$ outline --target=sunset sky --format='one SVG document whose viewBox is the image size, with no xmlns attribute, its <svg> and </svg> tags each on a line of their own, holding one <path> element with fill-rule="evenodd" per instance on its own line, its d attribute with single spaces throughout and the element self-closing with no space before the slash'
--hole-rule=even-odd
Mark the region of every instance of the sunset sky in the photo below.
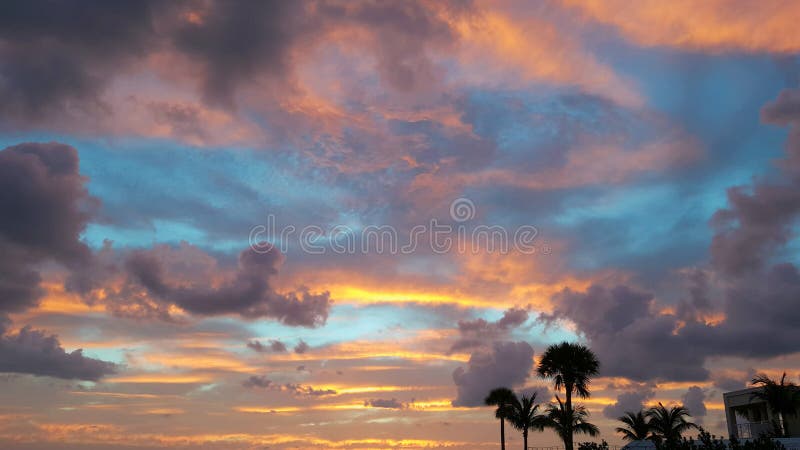
<svg viewBox="0 0 800 450">
<path fill-rule="evenodd" d="M 365 1 L 16 1 L 0 2 L 0 386 L 0 448 L 19 449 L 477 449 L 498 447 L 498 423 L 481 401 L 494 386 L 509 386 L 548 402 L 556 394 L 550 383 L 535 376 L 535 362 L 549 344 L 568 340 L 591 346 L 602 364 L 585 404 L 608 443 L 619 444 L 615 420 L 622 412 L 657 403 L 683 403 L 709 432 L 726 435 L 721 392 L 745 387 L 756 372 L 800 377 L 800 240 L 800 3 L 792 1 L 622 1 L 566 0 L 469 2 Z M 411 251 L 368 246 L 367 230 L 393 230 L 401 245 L 431 222 L 452 229 L 450 248 L 436 247 L 424 236 Z M 528 245 L 491 246 L 473 236 L 480 227 L 514 237 L 518 230 L 534 231 Z M 550 431 L 531 434 L 532 446 L 557 445 L 558 438 Z M 508 432 L 509 449 L 521 446 L 520 433 Z M 340 238 L 351 239 L 355 249 L 339 250 Z"/>
</svg>

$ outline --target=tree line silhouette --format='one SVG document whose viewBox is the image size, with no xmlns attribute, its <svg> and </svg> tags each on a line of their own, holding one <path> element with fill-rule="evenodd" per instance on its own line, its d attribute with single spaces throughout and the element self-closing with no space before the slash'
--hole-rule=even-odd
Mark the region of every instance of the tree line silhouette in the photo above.
<svg viewBox="0 0 800 450">
<path fill-rule="evenodd" d="M 588 347 L 574 343 L 564 342 L 547 347 L 536 369 L 539 376 L 551 380 L 556 391 L 564 393 L 564 400 L 556 393 L 555 403 L 544 405 L 537 403 L 537 393 L 517 395 L 508 387 L 499 387 L 492 390 L 485 399 L 485 405 L 496 407 L 495 416 L 500 422 L 500 435 L 501 449 L 505 450 L 505 422 L 522 433 L 524 450 L 528 450 L 528 439 L 530 431 L 553 430 L 562 441 L 566 450 L 574 450 L 574 436 L 579 433 L 594 437 L 599 435 L 599 428 L 588 421 L 589 413 L 585 406 L 573 403 L 573 395 L 583 399 L 590 397 L 591 393 L 589 388 L 591 379 L 599 373 L 600 364 L 595 354 Z M 659 449 L 706 449 L 713 450 L 725 448 L 748 449 L 781 449 L 781 444 L 773 441 L 767 436 L 742 444 L 732 438 L 727 444 L 706 432 L 691 420 L 690 411 L 682 405 L 668 407 L 659 402 L 657 406 L 644 410 L 627 412 L 617 419 L 623 424 L 614 430 L 626 441 L 650 440 Z M 800 387 L 786 380 L 785 372 L 780 381 L 775 381 L 761 373 L 751 380 L 751 385 L 763 388 L 752 394 L 753 398 L 763 400 L 778 419 L 773 425 L 775 437 L 787 436 L 786 417 L 797 415 L 800 410 Z M 698 441 L 683 439 L 683 434 L 694 429 L 699 430 Z M 580 448 L 609 448 L 604 440 L 602 444 L 585 443 Z"/>
</svg>

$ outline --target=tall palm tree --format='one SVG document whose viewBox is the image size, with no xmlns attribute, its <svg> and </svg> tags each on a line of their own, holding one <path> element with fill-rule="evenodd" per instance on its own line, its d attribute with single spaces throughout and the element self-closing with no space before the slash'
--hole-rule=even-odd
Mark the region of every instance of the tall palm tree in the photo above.
<svg viewBox="0 0 800 450">
<path fill-rule="evenodd" d="M 654 440 L 670 443 L 674 443 L 680 440 L 682 434 L 688 430 L 698 428 L 696 424 L 686 419 L 691 417 L 688 409 L 681 405 L 667 408 L 660 401 L 658 405 L 648 410 L 646 415 Z"/>
<path fill-rule="evenodd" d="M 751 394 L 751 399 L 756 398 L 765 401 L 774 415 L 778 417 L 778 426 L 776 426 L 776 432 L 781 436 L 787 436 L 786 423 L 787 416 L 796 416 L 800 407 L 800 387 L 792 382 L 786 382 L 786 373 L 784 372 L 779 382 L 771 379 L 766 374 L 759 374 L 751 380 L 751 384 L 763 388 Z"/>
<path fill-rule="evenodd" d="M 508 418 L 512 403 L 516 400 L 516 396 L 509 388 L 501 387 L 491 391 L 484 401 L 485 404 L 489 406 L 496 406 L 495 415 L 500 421 L 500 428 L 501 450 L 505 450 L 505 436 L 504 427 L 505 419 Z"/>
<path fill-rule="evenodd" d="M 508 417 L 510 423 L 517 429 L 522 431 L 524 450 L 528 450 L 528 437 L 530 429 L 538 430 L 542 430 L 546 421 L 546 417 L 538 412 L 540 406 L 536 401 L 536 392 L 529 396 L 523 395 L 520 400 L 515 397 L 511 404 L 510 413 Z"/>
<path fill-rule="evenodd" d="M 567 447 L 569 441 L 571 443 L 574 434 L 586 434 L 592 437 L 599 435 L 599 430 L 595 425 L 588 422 L 588 412 L 583 405 L 577 405 L 572 409 L 568 409 L 563 401 L 556 395 L 557 404 L 548 404 L 546 418 L 542 426 L 552 429 L 562 440 Z"/>
<path fill-rule="evenodd" d="M 642 440 L 647 440 L 650 436 L 650 428 L 644 411 L 640 410 L 637 412 L 627 412 L 622 416 L 617 419 L 626 426 L 616 428 L 615 431 L 623 435 L 623 440 L 633 441 Z"/>
<path fill-rule="evenodd" d="M 563 342 L 549 346 L 544 353 L 537 368 L 538 374 L 545 378 L 553 378 L 555 390 L 564 390 L 565 394 L 564 408 L 568 414 L 573 410 L 572 401 L 573 392 L 582 398 L 590 397 L 589 385 L 591 377 L 597 375 L 599 370 L 599 362 L 593 352 L 587 347 L 578 344 Z M 572 433 L 567 428 L 564 441 L 566 450 L 574 450 Z"/>
</svg>

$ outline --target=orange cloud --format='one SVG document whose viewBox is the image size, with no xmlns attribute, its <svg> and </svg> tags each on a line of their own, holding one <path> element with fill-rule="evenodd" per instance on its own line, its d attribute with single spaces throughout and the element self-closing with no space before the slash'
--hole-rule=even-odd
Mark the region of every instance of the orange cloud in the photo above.
<svg viewBox="0 0 800 450">
<path fill-rule="evenodd" d="M 704 1 L 678 0 L 667 2 L 656 0 L 644 0 L 633 2 L 621 0 L 562 0 L 564 4 L 574 7 L 591 19 L 614 26 L 628 39 L 643 46 L 663 46 L 694 50 L 792 53 L 800 50 L 800 33 L 796 33 L 797 19 L 800 15 L 800 3 L 780 0 L 765 0 L 756 2 L 744 0 L 708 0 Z"/>
<path fill-rule="evenodd" d="M 630 80 L 625 79 L 597 60 L 566 33 L 538 15 L 522 16 L 488 8 L 475 14 L 449 18 L 451 25 L 459 34 L 461 45 L 460 63 L 470 69 L 463 74 L 468 82 L 483 84 L 499 81 L 503 85 L 534 81 L 560 85 L 574 85 L 601 96 L 608 97 L 626 106 L 641 106 L 643 102 Z M 493 7 L 499 4 L 491 3 Z"/>
</svg>

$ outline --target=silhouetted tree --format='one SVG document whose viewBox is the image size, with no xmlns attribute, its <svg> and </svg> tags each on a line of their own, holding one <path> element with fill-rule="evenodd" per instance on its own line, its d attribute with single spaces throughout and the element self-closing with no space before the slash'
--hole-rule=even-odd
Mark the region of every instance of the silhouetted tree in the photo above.
<svg viewBox="0 0 800 450">
<path fill-rule="evenodd" d="M 755 398 L 765 401 L 773 414 L 779 418 L 775 431 L 781 436 L 787 436 L 786 422 L 787 416 L 796 416 L 800 407 L 800 388 L 794 382 L 786 382 L 786 373 L 784 372 L 779 382 L 769 378 L 767 375 L 759 374 L 751 380 L 751 384 L 762 389 L 751 394 L 751 399 Z"/>
<path fill-rule="evenodd" d="M 539 414 L 539 409 L 540 405 L 536 402 L 536 392 L 529 396 L 523 395 L 519 400 L 515 397 L 511 405 L 509 421 L 514 427 L 522 432 L 523 436 L 523 450 L 528 450 L 528 440 L 529 430 L 532 429 L 541 431 L 546 423 L 546 418 L 543 414 Z"/>
<path fill-rule="evenodd" d="M 683 405 L 668 408 L 659 402 L 658 405 L 648 410 L 646 414 L 652 435 L 652 438 L 657 441 L 666 443 L 668 446 L 672 443 L 676 443 L 681 440 L 681 435 L 685 432 L 691 429 L 697 428 L 696 424 L 686 419 L 691 416 L 689 412 Z"/>
<path fill-rule="evenodd" d="M 626 426 L 616 428 L 615 431 L 623 435 L 623 440 L 633 441 L 642 440 L 647 440 L 650 436 L 650 429 L 645 412 L 641 410 L 637 412 L 627 412 L 622 416 L 617 419 Z"/>
<path fill-rule="evenodd" d="M 485 404 L 489 406 L 496 406 L 495 415 L 500 421 L 500 430 L 501 450 L 505 450 L 505 438 L 504 425 L 505 421 L 508 417 L 512 407 L 512 403 L 516 400 L 516 396 L 509 388 L 501 387 L 491 391 L 484 401 Z"/>
<path fill-rule="evenodd" d="M 599 362 L 593 352 L 586 347 L 579 344 L 565 342 L 549 346 L 544 353 L 537 368 L 538 374 L 545 378 L 553 378 L 555 390 L 564 389 L 565 395 L 564 409 L 566 414 L 572 416 L 572 393 L 576 394 L 582 398 L 590 397 L 589 384 L 592 377 L 598 374 Z M 566 422 L 563 437 L 566 450 L 574 450 L 573 437 L 574 432 L 569 429 L 570 422 Z"/>
<path fill-rule="evenodd" d="M 546 419 L 544 422 L 544 427 L 552 429 L 562 440 L 566 445 L 572 445 L 573 434 L 585 434 L 589 436 L 594 437 L 599 434 L 599 430 L 595 425 L 587 422 L 588 412 L 583 405 L 578 405 L 571 409 L 567 408 L 566 404 L 556 395 L 557 405 L 552 404 L 547 407 Z"/>
</svg>

